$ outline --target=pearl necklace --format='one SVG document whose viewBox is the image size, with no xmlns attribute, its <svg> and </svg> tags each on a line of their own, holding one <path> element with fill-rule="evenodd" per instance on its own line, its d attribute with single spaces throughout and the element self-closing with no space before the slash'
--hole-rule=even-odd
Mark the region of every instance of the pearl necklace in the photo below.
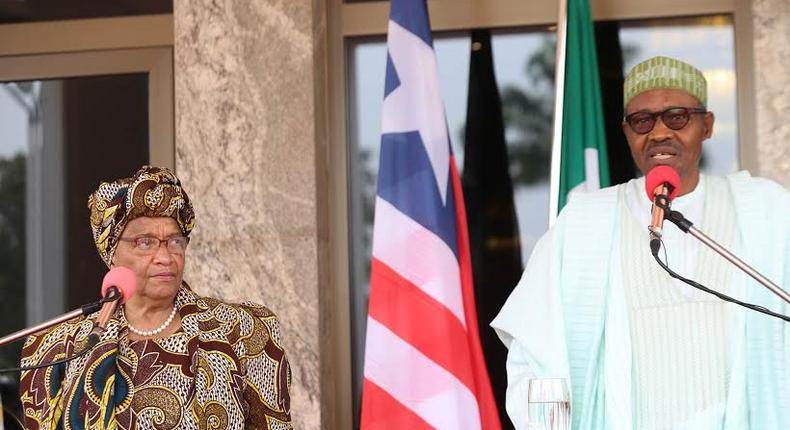
<svg viewBox="0 0 790 430">
<path fill-rule="evenodd" d="M 121 309 L 121 313 L 123 318 L 126 322 L 129 329 L 132 333 L 145 337 L 149 337 L 157 335 L 166 329 L 172 322 L 175 316 L 178 308 L 174 305 L 173 309 L 168 317 L 163 324 L 156 328 L 148 331 L 140 330 L 132 326 L 130 322 L 126 319 L 123 307 Z"/>
</svg>

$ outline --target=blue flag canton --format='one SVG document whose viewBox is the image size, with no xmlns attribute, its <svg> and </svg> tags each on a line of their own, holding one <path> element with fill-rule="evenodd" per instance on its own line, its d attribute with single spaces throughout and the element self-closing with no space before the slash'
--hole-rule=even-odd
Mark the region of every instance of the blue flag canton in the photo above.
<svg viewBox="0 0 790 430">
<path fill-rule="evenodd" d="M 386 133 L 382 135 L 378 180 L 378 196 L 387 201 L 410 218 L 443 240 L 458 258 L 456 207 L 452 184 L 452 175 L 447 176 L 446 184 L 438 184 L 426 147 L 418 130 L 395 133 Z M 432 49 L 432 39 L 425 0 L 392 0 L 390 19 L 416 36 Z M 385 90 L 385 99 L 402 84 L 396 65 L 388 52 L 386 67 Z M 440 186 L 444 187 L 444 193 L 440 191 Z"/>
<path fill-rule="evenodd" d="M 443 203 L 431 163 L 418 130 L 402 133 L 390 133 L 382 135 L 380 167 L 378 178 L 378 195 L 415 221 L 441 238 L 458 258 L 456 218 L 456 205 L 452 185 L 452 175 L 448 176 L 445 192 L 446 198 Z"/>
<path fill-rule="evenodd" d="M 428 12 L 425 0 L 391 0 L 390 19 L 421 39 L 429 46 L 433 47 Z"/>
<path fill-rule="evenodd" d="M 401 85 L 401 83 L 397 73 L 397 71 L 391 57 L 388 52 L 387 57 L 386 71 L 385 78 L 385 98 L 396 89 Z"/>
</svg>

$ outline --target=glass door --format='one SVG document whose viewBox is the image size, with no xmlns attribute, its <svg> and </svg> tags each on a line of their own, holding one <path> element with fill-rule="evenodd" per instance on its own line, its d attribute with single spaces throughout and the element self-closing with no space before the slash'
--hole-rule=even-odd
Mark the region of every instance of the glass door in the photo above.
<svg viewBox="0 0 790 430">
<path fill-rule="evenodd" d="M 146 48 L 9 57 L 0 57 L 0 336 L 40 322 L 98 298 L 101 281 L 107 269 L 99 258 L 92 239 L 86 198 L 103 180 L 131 175 L 145 163 L 174 167 L 173 132 L 172 50 L 168 48 Z M 18 400 L 18 374 L 0 374 L 0 392 L 5 403 L 7 428 L 17 428 L 12 424 L 22 417 Z M 0 368 L 16 367 L 19 363 L 20 344 L 0 347 Z"/>
</svg>

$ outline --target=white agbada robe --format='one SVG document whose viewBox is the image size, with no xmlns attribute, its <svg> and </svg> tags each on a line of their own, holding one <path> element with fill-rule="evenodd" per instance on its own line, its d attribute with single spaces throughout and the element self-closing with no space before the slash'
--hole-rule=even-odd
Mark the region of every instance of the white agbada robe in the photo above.
<svg viewBox="0 0 790 430">
<path fill-rule="evenodd" d="M 572 379 L 575 428 L 632 429 L 639 423 L 639 406 L 635 397 L 641 387 L 634 387 L 634 350 L 629 323 L 629 308 L 623 284 L 620 217 L 625 207 L 646 230 L 650 217 L 650 205 L 643 189 L 643 179 L 574 199 L 556 225 L 537 245 L 521 281 L 498 317 L 492 323 L 509 349 L 507 408 L 512 421 L 520 428 L 526 428 L 527 392 L 530 377 L 560 377 Z M 783 381 L 790 381 L 790 332 L 781 321 L 753 315 L 738 309 L 731 319 L 733 337 L 727 339 L 729 351 L 727 393 L 709 408 L 677 424 L 677 428 L 772 428 L 771 423 L 790 422 L 790 396 L 784 396 Z M 737 218 L 738 243 L 733 250 L 779 284 L 790 279 L 790 205 L 787 191 L 776 184 L 741 173 L 725 180 L 714 178 L 720 194 L 728 194 L 730 188 Z M 665 225 L 664 239 L 670 266 L 677 272 L 693 278 L 700 243 L 671 225 Z M 785 313 L 789 308 L 741 275 L 734 274 L 729 293 Z M 672 207 L 693 221 L 702 219 L 708 180 L 703 177 L 696 191 L 675 200 Z M 682 295 L 699 294 L 677 280 L 670 285 Z M 763 331 L 771 332 L 771 347 L 754 349 L 751 344 L 763 342 Z M 779 364 L 763 371 L 761 361 Z M 760 380 L 760 390 L 753 390 L 749 384 Z M 705 232 L 705 227 L 696 221 L 697 227 Z M 643 247 L 648 248 L 646 233 Z M 585 321 L 582 328 L 574 325 Z M 578 358 L 589 352 L 590 357 Z"/>
</svg>

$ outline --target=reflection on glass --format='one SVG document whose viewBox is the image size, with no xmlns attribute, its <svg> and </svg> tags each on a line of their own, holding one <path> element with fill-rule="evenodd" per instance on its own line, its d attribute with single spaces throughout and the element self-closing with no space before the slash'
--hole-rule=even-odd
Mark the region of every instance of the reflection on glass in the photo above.
<svg viewBox="0 0 790 430">
<path fill-rule="evenodd" d="M 0 129 L 3 137 L 0 141 L 0 331 L 3 335 L 23 328 L 26 324 L 26 252 L 27 248 L 26 223 L 26 200 L 29 147 L 28 143 L 34 133 L 35 124 L 37 120 L 36 101 L 41 85 L 28 83 L 0 84 Z M 0 374 L 0 394 L 5 402 L 4 406 L 10 408 L 4 419 L 15 413 L 19 415 L 18 407 L 10 401 L 17 398 L 18 374 Z M 0 347 L 0 367 L 14 367 L 18 365 L 21 348 L 21 342 Z"/>
<path fill-rule="evenodd" d="M 524 266 L 537 241 L 545 232 L 548 227 L 549 183 L 550 174 L 554 89 L 554 61 L 556 41 L 554 34 L 545 32 L 493 34 L 492 42 L 494 51 L 495 71 L 502 95 L 503 110 L 510 163 L 510 172 L 514 187 L 514 200 L 518 216 L 522 258 Z"/>
<path fill-rule="evenodd" d="M 30 125 L 35 119 L 35 94 L 38 88 L 28 84 L 0 84 L 0 129 L 4 137 L 0 141 L 0 326 L 5 333 L 23 328 L 25 323 L 26 243 L 26 171 L 28 159 L 28 142 L 30 131 Z M 19 351 L 19 346 L 0 347 L 0 367 L 9 367 L 17 364 Z"/>
<path fill-rule="evenodd" d="M 140 73 L 55 80 L 0 83 L 0 334 L 4 335 L 45 320 L 98 298 L 100 282 L 106 270 L 95 249 L 90 232 L 87 196 L 103 180 L 131 174 L 148 161 L 148 75 Z M 0 374 L 0 389 L 6 408 L 6 423 L 21 415 L 18 402 L 18 374 Z M 17 367 L 21 347 L 20 343 L 0 347 L 0 367 Z"/>
</svg>

